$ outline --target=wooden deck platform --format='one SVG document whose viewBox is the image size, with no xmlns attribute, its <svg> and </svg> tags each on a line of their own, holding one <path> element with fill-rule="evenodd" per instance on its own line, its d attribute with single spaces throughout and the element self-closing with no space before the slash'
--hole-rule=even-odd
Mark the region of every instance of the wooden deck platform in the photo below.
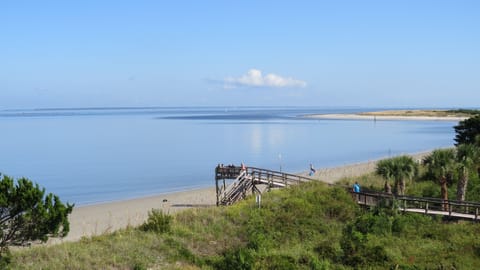
<svg viewBox="0 0 480 270">
<path fill-rule="evenodd" d="M 216 183 L 217 205 L 229 205 L 245 198 L 248 194 L 261 193 L 265 190 L 269 190 L 272 188 L 282 188 L 291 185 L 295 185 L 300 183 L 315 180 L 310 178 L 292 174 L 270 170 L 253 167 L 248 167 L 244 169 L 240 167 L 230 166 L 225 167 L 217 166 L 215 171 L 216 179 Z"/>
</svg>

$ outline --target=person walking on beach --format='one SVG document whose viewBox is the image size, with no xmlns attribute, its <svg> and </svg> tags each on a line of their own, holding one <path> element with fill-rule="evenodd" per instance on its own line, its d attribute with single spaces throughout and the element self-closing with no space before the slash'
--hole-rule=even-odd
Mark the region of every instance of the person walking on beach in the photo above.
<svg viewBox="0 0 480 270">
<path fill-rule="evenodd" d="M 310 169 L 309 176 L 313 176 L 316 172 L 316 171 L 313 166 L 314 165 L 310 164 Z"/>
<path fill-rule="evenodd" d="M 356 181 L 354 185 L 353 186 L 353 190 L 355 193 L 359 193 L 361 189 L 360 190 L 360 186 L 357 181 Z"/>
</svg>

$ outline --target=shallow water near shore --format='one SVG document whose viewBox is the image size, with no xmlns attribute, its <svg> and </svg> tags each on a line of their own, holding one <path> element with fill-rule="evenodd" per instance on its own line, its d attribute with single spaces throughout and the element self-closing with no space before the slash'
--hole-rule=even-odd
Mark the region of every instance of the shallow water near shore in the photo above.
<svg viewBox="0 0 480 270">
<path fill-rule="evenodd" d="M 278 107 L 244 107 L 240 108 L 218 107 L 149 108 L 85 108 L 0 111 L 0 121 L 2 128 L 0 144 L 0 172 L 16 177 L 26 177 L 46 188 L 47 192 L 58 194 L 62 200 L 80 205 L 132 198 L 214 185 L 214 169 L 217 164 L 239 164 L 244 161 L 247 165 L 291 172 L 307 171 L 311 162 L 316 168 L 329 167 L 382 158 L 403 153 L 411 153 L 452 146 L 456 121 L 388 121 L 305 119 L 297 116 L 306 114 L 329 113 L 354 113 L 371 109 L 341 109 Z"/>
</svg>

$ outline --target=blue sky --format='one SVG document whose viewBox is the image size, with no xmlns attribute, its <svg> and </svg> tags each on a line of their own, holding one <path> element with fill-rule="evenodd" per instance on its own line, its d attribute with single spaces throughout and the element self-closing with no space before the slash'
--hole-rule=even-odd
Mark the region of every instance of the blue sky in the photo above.
<svg viewBox="0 0 480 270">
<path fill-rule="evenodd" d="M 0 1 L 0 109 L 19 108 L 122 106 L 232 106 L 255 105 L 398 107 L 480 107 L 480 1 L 444 0 L 386 1 L 208 1 L 7 1 Z"/>
</svg>

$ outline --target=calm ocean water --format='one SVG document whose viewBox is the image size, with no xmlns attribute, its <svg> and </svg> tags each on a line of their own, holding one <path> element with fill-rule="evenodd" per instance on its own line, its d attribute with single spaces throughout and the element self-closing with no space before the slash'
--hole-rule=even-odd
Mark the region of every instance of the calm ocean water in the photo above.
<svg viewBox="0 0 480 270">
<path fill-rule="evenodd" d="M 210 186 L 214 185 L 214 168 L 218 163 L 237 164 L 244 162 L 248 165 L 292 172 L 305 171 L 312 162 L 317 168 L 334 166 L 386 157 L 392 155 L 422 151 L 440 147 L 452 146 L 456 122 L 432 121 L 382 121 L 346 120 L 322 120 L 302 119 L 295 116 L 313 113 L 351 113 L 368 109 L 336 109 L 279 107 L 215 108 L 183 108 L 121 108 L 18 110 L 0 111 L 1 134 L 0 147 L 0 172 L 16 177 L 26 177 L 45 187 L 47 191 L 60 195 L 61 199 L 79 205 L 131 198 L 174 191 Z"/>
</svg>

